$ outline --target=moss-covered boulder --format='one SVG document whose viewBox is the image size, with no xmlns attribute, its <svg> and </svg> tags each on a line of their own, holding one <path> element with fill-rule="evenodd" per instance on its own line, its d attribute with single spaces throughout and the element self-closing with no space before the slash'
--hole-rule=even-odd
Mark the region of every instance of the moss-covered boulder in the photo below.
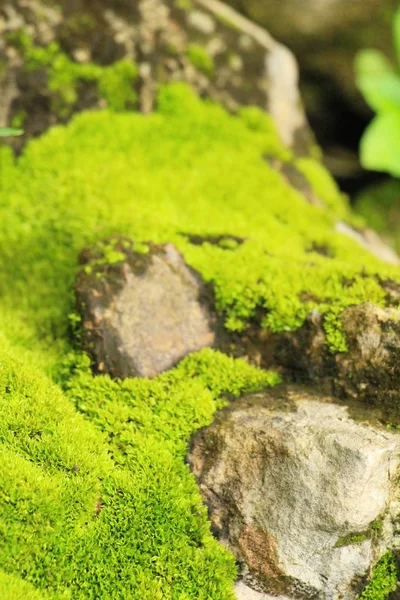
<svg viewBox="0 0 400 600">
<path fill-rule="evenodd" d="M 281 377 L 271 368 L 282 366 L 269 342 L 300 331 L 311 315 L 319 314 L 324 357 L 344 356 L 349 347 L 342 314 L 368 301 L 384 310 L 393 309 L 393 293 L 400 282 L 397 256 L 365 235 L 363 222 L 355 216 L 315 154 L 301 155 L 294 149 L 311 150 L 295 86 L 296 72 L 291 55 L 265 34 L 214 1 L 113 3 L 113 9 L 84 0 L 75 3 L 17 2 L 2 4 L 5 96 L 3 116 L 25 126 L 30 140 L 17 158 L 8 147 L 0 146 L 0 451 L 3 456 L 0 483 L 0 597 L 14 599 L 15 592 L 42 599 L 226 600 L 234 597 L 235 558 L 213 539 L 202 499 L 185 459 L 190 436 L 211 423 L 216 412 L 238 397 L 276 384 Z M 222 352 L 205 348 L 187 356 L 172 369 L 152 379 L 93 374 L 91 360 L 83 350 L 85 334 L 81 311 L 76 312 L 74 287 L 82 267 L 78 260 L 83 250 L 115 238 L 135 240 L 136 250 L 172 244 L 210 292 L 208 309 L 228 333 Z M 127 255 L 113 246 L 87 266 L 93 290 L 109 281 L 102 276 L 123 273 Z M 160 84 L 175 79 L 189 81 L 208 100 L 202 100 L 184 83 Z M 281 64 L 290 67 L 289 80 L 281 78 Z M 287 120 L 280 111 L 284 106 L 296 109 Z M 243 47 L 243 56 L 232 55 L 232 44 Z M 62 120 L 38 139 L 31 136 Z M 18 112 L 28 102 L 33 115 Z M 73 116 L 80 108 L 102 108 Z M 220 100 L 233 114 L 209 99 Z"/>
<path fill-rule="evenodd" d="M 279 376 L 250 365 L 248 361 L 272 367 L 274 358 L 263 352 L 271 337 L 298 330 L 313 310 L 321 313 L 326 349 L 334 355 L 348 349 L 340 316 L 345 309 L 369 301 L 386 309 L 391 303 L 383 282 L 400 282 L 399 268 L 384 263 L 357 241 L 337 229 L 338 220 L 353 229 L 360 226 L 328 174 L 316 160 L 297 157 L 282 144 L 271 118 L 256 108 L 245 108 L 232 117 L 222 107 L 200 100 L 188 87 L 178 83 L 161 89 L 157 112 L 148 116 L 133 112 L 91 111 L 75 117 L 68 126 L 56 126 L 39 139 L 31 141 L 17 160 L 9 148 L 1 147 L 0 174 L 0 317 L 1 329 L 0 446 L 5 458 L 2 462 L 0 521 L 2 531 L 0 596 L 9 598 L 18 582 L 46 598 L 91 598 L 95 599 L 146 598 L 225 600 L 232 597 L 236 572 L 233 558 L 212 538 L 200 494 L 184 460 L 189 439 L 195 431 L 210 424 L 216 411 L 235 398 L 278 382 Z M 80 351 L 81 319 L 75 311 L 74 285 L 81 266 L 78 258 L 82 250 L 114 236 L 127 236 L 137 243 L 174 244 L 187 262 L 213 291 L 214 309 L 233 339 L 225 351 L 235 356 L 246 355 L 247 362 L 207 349 L 186 357 L 176 368 L 152 380 L 129 378 L 122 381 L 91 373 L 89 358 Z M 288 179 L 293 170 L 301 174 L 318 202 L 312 202 Z M 117 266 L 125 258 L 111 253 L 105 262 Z"/>
<path fill-rule="evenodd" d="M 76 110 L 106 106 L 119 111 L 138 106 L 146 114 L 154 108 L 159 84 L 174 81 L 186 81 L 203 96 L 211 97 L 235 113 L 242 105 L 255 105 L 271 113 L 283 142 L 306 155 L 313 151 L 313 137 L 305 118 L 298 90 L 298 75 L 296 62 L 289 50 L 274 40 L 267 32 L 217 0 L 138 0 L 130 2 L 114 2 L 112 6 L 105 0 L 78 0 L 72 3 L 68 0 L 15 0 L 5 2 L 0 8 L 0 94 L 2 98 L 0 122 L 24 128 L 26 136 L 36 135 L 52 124 L 67 121 Z M 18 148 L 24 140 L 14 142 Z"/>
</svg>

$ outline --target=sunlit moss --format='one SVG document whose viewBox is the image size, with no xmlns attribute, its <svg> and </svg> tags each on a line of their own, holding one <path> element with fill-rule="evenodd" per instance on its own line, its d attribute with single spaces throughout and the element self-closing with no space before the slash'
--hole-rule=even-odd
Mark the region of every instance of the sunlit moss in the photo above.
<svg viewBox="0 0 400 600">
<path fill-rule="evenodd" d="M 39 139 L 32 140 L 17 160 L 8 148 L 0 147 L 0 532 L 0 593 L 5 599 L 15 585 L 34 600 L 77 598 L 98 600 L 137 599 L 230 600 L 236 571 L 233 558 L 212 538 L 200 495 L 183 459 L 191 433 L 210 423 L 216 410 L 229 398 L 276 384 L 278 377 L 208 349 L 188 357 L 172 371 L 152 380 L 113 381 L 107 376 L 92 377 L 87 359 L 71 344 L 70 332 L 79 328 L 74 311 L 73 289 L 81 249 L 114 235 L 126 235 L 145 252 L 147 241 L 175 243 L 186 259 L 214 288 L 217 306 L 230 330 L 242 330 L 261 313 L 261 326 L 277 331 L 296 329 L 313 308 L 324 313 L 331 350 L 345 350 L 340 324 L 340 312 L 347 306 L 368 300 L 383 305 L 385 301 L 377 276 L 399 279 L 399 271 L 382 265 L 354 242 L 334 231 L 335 220 L 351 214 L 331 180 L 325 185 L 321 167 L 317 167 L 316 191 L 328 204 L 327 210 L 310 205 L 265 160 L 266 154 L 288 162 L 294 158 L 279 140 L 270 118 L 250 108 L 233 118 L 220 107 L 199 100 L 185 85 L 177 84 L 162 88 L 156 115 L 99 111 L 79 115 L 67 126 L 55 127 Z M 241 243 L 191 245 L 192 236 L 236 241 Z M 105 255 L 113 262 L 123 257 L 106 244 Z"/>
<path fill-rule="evenodd" d="M 102 111 L 78 115 L 68 127 L 55 127 L 39 140 L 32 141 L 15 165 L 3 150 L 1 179 L 3 206 L 0 223 L 1 269 L 4 301 L 19 307 L 42 330 L 55 332 L 56 337 L 64 334 L 71 307 L 71 292 L 77 268 L 77 257 L 82 247 L 114 234 L 125 234 L 137 241 L 173 242 L 181 249 L 186 259 L 215 289 L 218 310 L 225 314 L 227 328 L 242 330 L 260 307 L 264 311 L 263 326 L 274 331 L 292 330 L 300 326 L 309 312 L 315 308 L 339 322 L 340 311 L 347 306 L 367 301 L 383 304 L 385 295 L 375 276 L 399 278 L 399 270 L 384 266 L 356 243 L 334 230 L 338 211 L 342 219 L 347 208 L 331 180 L 327 179 L 326 196 L 330 209 L 326 210 L 308 204 L 262 157 L 267 152 L 288 160 L 288 153 L 280 143 L 270 121 L 266 118 L 257 129 L 254 116 L 231 117 L 221 108 L 198 100 L 184 85 L 176 84 L 163 89 L 159 101 L 159 113 L 145 117 L 139 114 L 118 114 Z M 187 235 L 222 235 L 242 238 L 246 241 L 233 252 L 209 243 L 198 246 L 190 244 Z M 310 250 L 313 245 L 330 247 L 329 257 Z M 330 326 L 330 346 L 343 351 L 343 343 L 335 343 L 335 331 Z M 324 178 L 320 176 L 318 186 L 319 193 Z"/>
<path fill-rule="evenodd" d="M 391 592 L 395 591 L 397 582 L 398 573 L 393 553 L 387 552 L 380 560 L 374 569 L 370 582 L 359 597 L 360 600 L 387 600 Z"/>
</svg>

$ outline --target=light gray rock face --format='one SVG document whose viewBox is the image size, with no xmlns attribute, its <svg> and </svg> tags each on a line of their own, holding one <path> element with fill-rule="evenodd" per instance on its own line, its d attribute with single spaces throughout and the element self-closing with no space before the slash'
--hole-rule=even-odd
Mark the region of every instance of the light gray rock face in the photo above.
<svg viewBox="0 0 400 600">
<path fill-rule="evenodd" d="M 235 593 L 237 600 L 292 600 L 287 596 L 272 596 L 272 595 L 254 590 L 248 586 L 242 581 L 238 581 L 235 586 Z"/>
<path fill-rule="evenodd" d="M 397 545 L 391 522 L 391 513 L 396 505 L 395 483 L 400 454 L 400 436 L 384 429 L 354 421 L 348 416 L 347 409 L 324 398 L 311 400 L 304 394 L 289 394 L 278 400 L 268 393 L 249 397 L 222 414 L 212 426 L 202 432 L 195 441 L 188 459 L 210 511 L 213 527 L 221 541 L 231 549 L 243 565 L 242 574 L 244 581 L 237 586 L 238 599 L 264 599 L 264 595 L 254 596 L 246 587 L 255 592 L 299 598 L 316 598 L 326 600 L 355 599 L 371 568 L 386 549 Z"/>
<path fill-rule="evenodd" d="M 215 344 L 215 320 L 207 305 L 204 285 L 198 276 L 186 264 L 177 249 L 171 244 L 160 246 L 150 245 L 147 253 L 136 252 L 128 240 L 114 244 L 113 249 L 121 254 L 121 260 L 113 264 L 104 264 L 99 254 L 84 253 L 83 261 L 86 265 L 79 277 L 77 288 L 78 309 L 82 316 L 82 336 L 83 346 L 91 355 L 99 371 L 121 378 L 131 376 L 152 377 L 172 367 L 188 353 Z"/>
</svg>

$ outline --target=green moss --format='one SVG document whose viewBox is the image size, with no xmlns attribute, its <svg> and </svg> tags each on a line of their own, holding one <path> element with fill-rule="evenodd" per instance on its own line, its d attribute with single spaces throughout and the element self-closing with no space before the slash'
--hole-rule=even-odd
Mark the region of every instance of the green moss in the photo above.
<svg viewBox="0 0 400 600">
<path fill-rule="evenodd" d="M 193 4 L 192 0 L 175 0 L 175 3 L 177 7 L 183 10 L 188 11 L 193 8 Z"/>
<path fill-rule="evenodd" d="M 360 600 L 387 600 L 389 594 L 395 590 L 396 588 L 398 574 L 395 559 L 392 553 L 387 552 L 380 560 L 374 569 L 370 582 L 360 596 Z"/>
<path fill-rule="evenodd" d="M 127 235 L 133 239 L 175 243 L 189 262 L 215 289 L 218 310 L 225 315 L 226 327 L 242 331 L 260 308 L 264 311 L 263 326 L 273 331 L 292 330 L 300 327 L 309 312 L 315 309 L 325 314 L 331 349 L 345 350 L 340 331 L 340 313 L 345 307 L 367 301 L 383 305 L 386 297 L 376 277 L 399 279 L 399 270 L 383 265 L 355 242 L 334 231 L 336 219 L 335 204 L 327 211 L 306 203 L 262 157 L 266 154 L 290 159 L 267 118 L 262 117 L 258 111 L 243 111 L 241 117 L 230 116 L 220 107 L 199 101 L 185 86 L 177 84 L 162 89 L 159 99 L 159 113 L 145 117 L 138 114 L 118 114 L 102 111 L 79 115 L 68 127 L 56 127 L 40 139 L 31 142 L 20 159 L 15 164 L 2 148 L 0 187 L 3 199 L 0 223 L 0 265 L 4 301 L 10 307 L 19 307 L 28 320 L 47 335 L 63 336 L 67 326 L 67 316 L 71 311 L 71 291 L 77 269 L 77 255 L 83 247 L 111 235 Z M 232 237 L 246 240 L 234 252 L 210 243 L 192 245 L 187 235 Z M 330 248 L 330 257 L 310 251 L 311 245 Z M 338 213 L 349 210 L 340 198 Z M 328 180 L 326 196 L 334 195 Z"/>
<path fill-rule="evenodd" d="M 66 116 L 70 114 L 78 99 L 78 92 L 80 83 L 92 83 L 97 85 L 99 94 L 106 100 L 110 109 L 117 111 L 122 111 L 133 106 L 137 100 L 137 96 L 133 86 L 138 74 L 136 65 L 131 61 L 124 59 L 120 60 L 109 66 L 105 67 L 92 63 L 77 63 L 70 59 L 60 48 L 57 42 L 53 42 L 45 47 L 35 46 L 31 37 L 22 31 L 18 31 L 8 36 L 8 41 L 14 45 L 21 53 L 25 60 L 25 68 L 29 71 L 36 71 L 41 68 L 47 69 L 49 90 L 55 94 L 53 101 L 53 109 L 62 116 Z"/>
<path fill-rule="evenodd" d="M 4 600 L 50 600 L 48 595 L 40 592 L 32 585 L 26 582 L 20 577 L 8 574 L 0 570 L 0 597 Z M 52 600 L 59 600 L 60 596 L 52 596 Z"/>
<path fill-rule="evenodd" d="M 117 111 L 121 111 L 125 110 L 136 102 L 137 96 L 133 88 L 133 84 L 138 74 L 137 66 L 132 61 L 126 60 L 121 60 L 108 67 L 104 67 L 98 81 L 99 91 L 100 95 L 106 100 L 110 109 Z"/>
<path fill-rule="evenodd" d="M 210 55 L 201 45 L 195 44 L 190 44 L 187 49 L 186 54 L 189 60 L 194 67 L 209 77 L 213 77 L 215 72 L 215 66 L 213 58 Z"/>
<path fill-rule="evenodd" d="M 336 542 L 335 547 L 339 548 L 340 547 L 348 546 L 349 545 L 361 543 L 365 541 L 370 538 L 370 536 L 369 532 L 360 532 L 362 533 L 357 533 L 349 534 L 341 538 Z"/>
<path fill-rule="evenodd" d="M 218 21 L 224 26 L 234 31 L 240 31 L 240 27 L 232 20 L 230 19 L 226 16 L 222 14 L 215 13 L 215 17 L 217 21 Z"/>
<path fill-rule="evenodd" d="M 337 217 L 351 223 L 356 226 L 362 226 L 364 222 L 351 212 L 349 206 L 347 199 L 340 191 L 335 181 L 319 160 L 308 158 L 300 158 L 295 161 L 296 167 L 306 178 L 313 188 L 317 196 L 330 208 L 334 211 Z"/>
<path fill-rule="evenodd" d="M 360 532 L 356 532 L 350 533 L 338 539 L 334 547 L 341 547 L 364 542 L 365 540 L 370 539 L 375 537 L 377 532 L 381 530 L 383 526 L 383 522 L 381 519 L 375 519 L 369 526 L 367 530 Z"/>
<path fill-rule="evenodd" d="M 75 117 L 69 125 L 55 127 L 40 139 L 32 140 L 17 160 L 7 147 L 0 146 L 0 569 L 0 596 L 13 586 L 43 598 L 114 600 L 123 598 L 225 600 L 233 598 L 234 560 L 212 537 L 196 484 L 183 460 L 191 434 L 209 423 L 228 398 L 276 384 L 278 377 L 208 349 L 185 358 L 176 369 L 153 380 L 114 381 L 105 376 L 92 377 L 87 358 L 71 347 L 70 332 L 80 330 L 72 293 L 81 249 L 115 235 L 140 240 L 175 243 L 186 259 L 214 288 L 218 307 L 230 329 L 242 330 L 261 312 L 264 326 L 276 332 L 298 328 L 313 308 L 325 313 L 331 336 L 340 336 L 331 346 L 341 350 L 340 314 L 344 307 L 368 300 L 384 305 L 385 295 L 376 277 L 400 279 L 398 270 L 381 264 L 353 241 L 335 232 L 336 213 L 345 210 L 332 201 L 329 211 L 308 204 L 262 157 L 266 155 L 292 160 L 273 129 L 272 121 L 256 111 L 245 111 L 238 117 L 229 116 L 222 108 L 200 100 L 182 84 L 162 88 L 156 115 L 94 111 Z M 103 246 L 103 260 L 121 260 L 114 247 Z M 330 248 L 329 256 L 317 253 L 316 248 Z M 189 242 L 195 237 L 206 240 L 200 246 Z M 215 239 L 242 243 L 213 244 Z"/>
<path fill-rule="evenodd" d="M 19 111 L 15 113 L 11 121 L 11 126 L 12 128 L 21 129 L 24 125 L 27 115 L 26 111 L 24 109 L 20 109 Z"/>
<path fill-rule="evenodd" d="M 16 589 L 33 600 L 50 598 L 121 599 L 128 596 L 140 600 L 151 598 L 233 599 L 232 583 L 235 576 L 235 561 L 211 536 L 206 513 L 194 480 L 183 460 L 190 435 L 197 429 L 210 423 L 217 408 L 223 406 L 225 394 L 239 395 L 277 382 L 277 377 L 208 349 L 188 357 L 173 371 L 153 380 L 114 381 L 105 376 L 93 378 L 84 362 L 64 380 L 65 393 L 39 373 L 37 368 L 28 367 L 5 350 L 3 343 L 0 358 L 0 524 L 1 538 L 0 567 L 8 576 L 0 577 L 0 589 Z"/>
</svg>

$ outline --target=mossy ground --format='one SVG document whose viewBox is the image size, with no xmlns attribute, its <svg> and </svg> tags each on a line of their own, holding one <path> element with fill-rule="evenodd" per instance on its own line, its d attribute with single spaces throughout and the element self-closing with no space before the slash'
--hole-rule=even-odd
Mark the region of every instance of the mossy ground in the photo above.
<svg viewBox="0 0 400 600">
<path fill-rule="evenodd" d="M 224 399 L 276 383 L 277 377 L 207 349 L 186 358 L 176 369 L 153 380 L 113 381 L 106 376 L 92 377 L 86 359 L 71 341 L 71 325 L 75 324 L 73 289 L 80 249 L 113 235 L 127 235 L 137 241 L 174 242 L 188 261 L 215 288 L 217 309 L 225 315 L 228 328 L 242 330 L 260 308 L 265 312 L 262 325 L 276 331 L 298 328 L 309 311 L 316 308 L 327 314 L 335 341 L 341 308 L 367 300 L 385 303 L 376 275 L 400 279 L 398 271 L 383 266 L 355 243 L 334 232 L 334 220 L 351 218 L 345 203 L 321 167 L 304 163 L 303 169 L 329 207 L 328 211 L 307 204 L 263 158 L 266 154 L 292 161 L 291 153 L 281 146 L 269 118 L 254 109 L 245 109 L 240 117 L 228 116 L 221 108 L 199 101 L 185 86 L 175 85 L 162 89 L 158 114 L 143 116 L 135 113 L 89 112 L 31 142 L 17 161 L 5 146 L 0 150 L 0 451 L 2 455 L 0 486 L 0 598 L 14 600 L 16 588 L 24 598 L 41 599 L 198 599 L 229 600 L 236 571 L 233 559 L 212 537 L 198 490 L 183 460 L 190 434 L 209 423 Z M 246 240 L 238 245 L 190 244 L 191 236 Z M 317 247 L 329 247 L 329 257 L 316 252 Z"/>
</svg>

